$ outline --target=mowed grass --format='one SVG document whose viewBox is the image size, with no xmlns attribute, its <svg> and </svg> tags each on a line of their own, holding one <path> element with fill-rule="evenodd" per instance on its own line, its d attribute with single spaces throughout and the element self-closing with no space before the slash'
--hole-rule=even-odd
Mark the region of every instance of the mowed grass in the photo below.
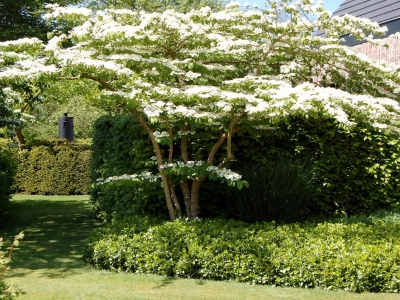
<svg viewBox="0 0 400 300">
<path fill-rule="evenodd" d="M 254 286 L 232 282 L 217 282 L 211 281 L 168 278 L 152 275 L 143 275 L 123 273 L 112 273 L 94 269 L 82 262 L 82 254 L 86 239 L 89 235 L 91 230 L 100 225 L 94 219 L 88 203 L 88 196 L 44 196 L 14 195 L 10 211 L 10 220 L 9 224 L 0 229 L 0 235 L 4 238 L 6 246 L 11 243 L 14 235 L 23 230 L 26 236 L 12 255 L 11 269 L 7 276 L 7 281 L 17 283 L 20 288 L 24 290 L 25 294 L 20 295 L 19 299 L 155 299 L 295 299 L 306 300 L 326 299 L 389 300 L 400 299 L 400 294 L 355 294 L 342 291 L 310 290 L 303 289 L 277 288 L 266 286 Z"/>
</svg>

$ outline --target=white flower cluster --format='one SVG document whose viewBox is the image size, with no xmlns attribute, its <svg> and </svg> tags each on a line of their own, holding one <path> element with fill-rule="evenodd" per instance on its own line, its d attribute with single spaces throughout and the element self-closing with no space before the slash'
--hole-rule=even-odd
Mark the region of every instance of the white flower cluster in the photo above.
<svg viewBox="0 0 400 300">
<path fill-rule="evenodd" d="M 21 103 L 22 101 L 22 95 L 18 92 L 14 90 L 13 90 L 9 87 L 7 87 L 2 89 L 3 93 L 5 97 L 4 102 L 9 105 L 13 103 Z"/>
<path fill-rule="evenodd" d="M 0 49 L 3 48 L 11 46 L 26 45 L 36 45 L 34 44 L 42 45 L 42 41 L 37 38 L 23 38 L 21 39 L 15 40 L 3 42 L 0 42 Z"/>
<path fill-rule="evenodd" d="M 169 137 L 169 133 L 165 131 L 161 132 L 157 131 L 156 130 L 153 134 L 156 139 L 160 139 L 162 138 Z"/>
<path fill-rule="evenodd" d="M 239 174 L 232 171 L 232 170 L 225 168 L 219 168 L 215 166 L 209 166 L 207 169 L 207 171 L 212 172 L 216 174 L 221 178 L 223 178 L 233 182 L 240 180 L 242 177 L 243 176 Z"/>
<path fill-rule="evenodd" d="M 165 163 L 164 165 L 160 166 L 161 169 L 174 168 L 178 167 L 181 168 L 191 168 L 201 166 L 204 164 L 204 161 L 200 161 L 202 160 L 198 161 L 188 161 L 187 163 L 181 162 L 183 161 L 178 161 L 174 163 Z"/>
<path fill-rule="evenodd" d="M 229 169 L 225 168 L 219 168 L 215 166 L 208 166 L 206 170 L 207 171 L 216 174 L 218 177 L 223 178 L 231 182 L 239 181 L 242 177 L 240 174 L 236 173 Z M 189 161 L 186 163 L 179 161 L 178 161 L 174 163 L 167 163 L 163 165 L 160 167 L 161 169 L 174 168 L 189 168 L 198 167 L 202 166 L 205 162 L 200 160 L 198 161 Z M 196 173 L 194 173 L 193 176 L 196 176 Z"/>
<path fill-rule="evenodd" d="M 192 135 L 196 134 L 196 131 L 192 130 L 192 131 L 187 130 L 189 131 L 183 131 L 179 130 L 177 133 L 178 136 L 183 136 Z"/>
<path fill-rule="evenodd" d="M 74 17 L 78 25 L 67 35 L 57 36 L 50 40 L 40 57 L 31 57 L 26 53 L 16 55 L 17 63 L 0 68 L 0 81 L 30 79 L 44 72 L 55 76 L 65 70 L 66 74 L 88 72 L 116 87 L 117 92 L 105 92 L 104 95 L 120 97 L 145 115 L 154 125 L 161 116 L 166 117 L 173 123 L 188 118 L 199 124 L 226 125 L 232 117 L 242 113 L 250 120 L 266 120 L 294 114 L 306 114 L 312 112 L 323 112 L 343 124 L 350 126 L 354 124 L 354 115 L 363 115 L 374 127 L 381 128 L 399 122 L 399 111 L 397 102 L 389 103 L 389 99 L 380 99 L 359 95 L 353 95 L 334 89 L 323 89 L 307 83 L 295 87 L 281 78 L 290 78 L 308 65 L 301 59 L 280 64 L 281 77 L 256 76 L 260 69 L 268 70 L 268 63 L 261 60 L 264 56 L 278 62 L 286 47 L 290 47 L 290 53 L 305 51 L 307 57 L 319 52 L 328 54 L 339 69 L 351 61 L 363 61 L 371 67 L 367 70 L 359 70 L 360 74 L 373 73 L 394 91 L 400 91 L 399 80 L 386 74 L 399 74 L 395 67 L 377 63 L 338 44 L 338 39 L 332 38 L 323 39 L 313 35 L 315 27 L 325 28 L 328 34 L 339 29 L 360 36 L 362 27 L 367 32 L 379 33 L 384 31 L 372 22 L 347 16 L 343 18 L 329 18 L 320 11 L 321 4 L 310 1 L 292 2 L 278 1 L 276 9 L 268 8 L 264 11 L 254 10 L 241 10 L 239 2 L 229 3 L 225 11 L 213 12 L 208 8 L 184 14 L 169 10 L 162 13 L 135 12 L 124 10 L 112 10 L 95 13 L 85 8 L 70 7 L 65 9 L 56 5 L 47 6 L 53 11 L 48 17 Z M 38 39 L 22 39 L 18 41 L 0 43 L 0 49 L 29 44 L 42 45 Z M 315 14 L 322 18 L 306 24 L 297 15 L 299 9 L 304 12 Z M 284 35 L 271 38 L 269 30 L 275 26 L 281 28 Z M 60 49 L 61 41 L 66 38 L 72 38 L 74 46 L 64 49 Z M 242 74 L 250 66 L 255 70 L 253 74 L 234 79 L 235 73 Z M 15 54 L 0 52 L 0 61 L 13 60 L 5 57 Z M 202 86 L 187 85 L 190 80 L 206 83 Z M 47 65 L 51 61 L 41 57 L 52 54 L 51 60 L 55 65 Z M 326 66 L 316 66 L 312 71 L 318 73 Z M 289 13 L 294 15 L 281 22 L 280 15 L 285 16 Z M 178 55 L 167 54 L 172 48 Z M 275 12 L 276 22 L 271 21 Z M 303 31 L 302 35 L 292 34 Z M 160 136 L 167 134 L 160 131 Z"/>
<path fill-rule="evenodd" d="M 45 14 L 44 17 L 46 19 L 57 18 L 70 14 L 75 14 L 85 16 L 90 16 L 94 13 L 90 9 L 83 7 L 70 6 L 68 7 L 61 7 L 57 4 L 48 4 L 44 7 L 51 10 L 52 8 L 52 12 L 50 13 Z"/>
<path fill-rule="evenodd" d="M 28 80 L 32 78 L 37 77 L 40 73 L 45 74 L 57 74 L 59 70 L 55 65 L 45 65 L 43 60 L 38 59 L 36 60 L 19 60 L 16 64 L 9 67 L 0 68 L 0 80 L 3 79 L 21 78 L 25 80 Z"/>
<path fill-rule="evenodd" d="M 109 177 L 103 180 L 104 179 L 97 179 L 97 184 L 99 184 L 99 185 L 121 180 L 132 180 L 137 179 L 146 181 L 151 182 L 156 182 L 160 179 L 160 175 L 155 175 L 149 172 L 141 172 L 143 173 L 129 175 L 125 174 L 120 176 L 115 176 Z"/>
<path fill-rule="evenodd" d="M 184 75 L 187 79 L 188 79 L 192 80 L 197 78 L 201 76 L 201 74 L 199 73 L 197 73 L 190 71 L 188 72 Z"/>
</svg>

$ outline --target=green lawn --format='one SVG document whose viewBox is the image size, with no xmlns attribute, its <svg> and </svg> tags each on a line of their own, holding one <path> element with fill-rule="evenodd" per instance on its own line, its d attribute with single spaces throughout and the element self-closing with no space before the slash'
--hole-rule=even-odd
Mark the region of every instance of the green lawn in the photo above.
<svg viewBox="0 0 400 300">
<path fill-rule="evenodd" d="M 19 299 L 154 299 L 297 299 L 301 300 L 332 299 L 364 299 L 389 300 L 400 299 L 400 294 L 354 294 L 340 291 L 336 292 L 321 290 L 313 290 L 282 288 L 275 288 L 268 286 L 254 286 L 231 282 L 218 282 L 199 280 L 178 279 L 149 275 L 143 275 L 119 273 L 111 273 L 94 269 L 82 262 L 81 256 L 85 241 L 92 229 L 100 225 L 96 223 L 90 210 L 87 196 L 44 196 L 14 195 L 10 211 L 11 221 L 6 227 L 0 229 L 0 234 L 7 244 L 11 243 L 13 236 L 24 229 L 25 237 L 21 242 L 19 248 L 15 250 L 7 280 L 17 283 L 25 292 Z"/>
</svg>

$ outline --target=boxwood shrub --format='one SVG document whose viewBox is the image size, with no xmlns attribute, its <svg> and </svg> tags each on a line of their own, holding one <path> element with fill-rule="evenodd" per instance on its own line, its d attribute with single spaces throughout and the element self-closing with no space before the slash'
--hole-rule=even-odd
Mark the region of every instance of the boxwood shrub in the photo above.
<svg viewBox="0 0 400 300">
<path fill-rule="evenodd" d="M 215 219 L 187 221 L 182 219 L 174 222 L 159 223 L 141 219 L 128 219 L 115 222 L 113 226 L 96 230 L 87 244 L 84 257 L 87 262 L 102 269 L 140 273 L 149 273 L 176 277 L 234 281 L 292 287 L 339 289 L 355 292 L 383 292 L 398 293 L 400 289 L 400 213 L 385 217 L 366 217 L 359 219 L 344 219 L 331 222 L 278 225 L 274 222 L 250 224 L 229 220 Z"/>
</svg>

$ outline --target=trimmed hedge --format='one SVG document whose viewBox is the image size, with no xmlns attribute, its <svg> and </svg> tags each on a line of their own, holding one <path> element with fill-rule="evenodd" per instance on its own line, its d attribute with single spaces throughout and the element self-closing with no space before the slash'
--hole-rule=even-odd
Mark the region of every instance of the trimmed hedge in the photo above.
<svg viewBox="0 0 400 300">
<path fill-rule="evenodd" d="M 279 286 L 312 288 L 339 289 L 355 292 L 383 292 L 398 293 L 400 289 L 400 213 L 380 218 L 365 218 L 366 223 L 356 219 L 332 222 L 295 224 L 278 226 L 274 223 L 260 223 L 253 225 L 236 221 L 215 220 L 205 220 L 165 222 L 155 226 L 148 220 L 137 218 L 114 222 L 113 227 L 99 228 L 93 233 L 85 251 L 85 261 L 99 268 L 108 270 L 158 274 L 165 276 L 219 280 L 230 280 L 255 284 L 267 284 Z"/>
<path fill-rule="evenodd" d="M 47 194 L 60 195 L 89 194 L 90 190 L 90 157 L 91 153 L 89 145 L 81 145 L 72 143 L 58 142 L 48 142 L 47 145 L 34 146 L 29 150 L 23 151 L 18 154 L 19 158 L 19 162 L 15 185 L 16 191 L 31 194 Z"/>
<path fill-rule="evenodd" d="M 238 161 L 252 161 L 259 162 L 276 160 L 276 156 L 293 158 L 297 156 L 306 157 L 312 160 L 315 174 L 317 175 L 314 184 L 316 191 L 316 199 L 309 204 L 310 213 L 327 215 L 342 212 L 352 215 L 363 213 L 369 213 L 379 209 L 400 207 L 400 142 L 398 134 L 386 134 L 366 124 L 360 123 L 352 129 L 346 129 L 339 127 L 334 120 L 320 118 L 290 118 L 287 123 L 279 124 L 279 130 L 258 131 L 251 135 L 237 136 L 234 142 L 236 146 L 235 155 Z"/>
<path fill-rule="evenodd" d="M 0 148 L 0 224 L 7 221 L 7 213 L 9 202 L 11 198 L 13 182 L 14 182 L 14 177 L 16 173 L 16 168 L 17 166 L 15 157 L 12 152 L 4 149 Z"/>
<path fill-rule="evenodd" d="M 93 184 L 91 192 L 91 203 L 95 210 L 97 216 L 104 221 L 109 221 L 113 218 L 119 218 L 123 216 L 143 214 L 168 217 L 168 212 L 165 203 L 164 195 L 160 184 L 155 183 L 152 189 L 135 190 L 132 186 L 125 186 L 117 183 L 101 185 L 96 185 L 97 178 L 104 178 L 126 174 L 134 174 L 149 170 L 153 172 L 157 172 L 157 168 L 150 159 L 153 154 L 153 149 L 149 138 L 132 114 L 127 115 L 107 116 L 103 116 L 96 120 L 94 124 L 94 132 L 92 148 L 91 169 L 91 180 Z"/>
<path fill-rule="evenodd" d="M 254 130 L 250 133 L 240 133 L 233 136 L 233 151 L 236 160 L 229 167 L 236 171 L 249 162 L 263 163 L 285 157 L 294 160 L 300 157 L 313 162 L 315 196 L 306 208 L 308 215 L 330 215 L 343 212 L 350 215 L 368 213 L 380 208 L 400 207 L 400 141 L 397 136 L 383 133 L 367 124 L 362 123 L 351 129 L 340 128 L 334 119 L 315 118 L 289 118 L 286 123 L 279 124 L 274 130 Z M 92 183 L 98 178 L 151 171 L 157 172 L 153 162 L 149 158 L 154 155 L 150 141 L 147 135 L 132 115 L 102 117 L 96 122 L 93 146 Z M 99 215 L 109 221 L 114 215 L 119 217 L 141 213 L 156 215 L 168 215 L 161 187 L 150 191 L 136 191 L 129 187 L 118 186 L 108 187 L 104 186 L 96 186 L 92 193 L 92 201 Z M 241 215 L 241 211 L 234 210 L 236 206 L 232 201 L 237 190 L 213 181 L 204 181 L 200 191 L 200 213 L 202 217 L 231 217 L 236 218 Z M 192 149 L 199 149 L 198 153 L 194 153 L 192 159 L 203 157 L 206 148 L 205 141 L 191 138 Z M 174 151 L 177 159 L 180 153 L 178 142 Z M 211 136 L 206 142 L 212 144 L 216 138 Z M 221 149 L 217 155 L 223 155 L 225 149 Z M 250 186 L 249 189 L 258 188 Z"/>
<path fill-rule="evenodd" d="M 91 202 L 95 209 L 97 216 L 106 222 L 114 218 L 120 218 L 125 216 L 140 215 L 161 216 L 168 220 L 168 213 L 161 184 L 156 184 L 150 188 L 136 190 L 129 185 L 119 184 L 95 185 L 97 179 L 126 174 L 136 174 L 145 171 L 158 172 L 156 165 L 150 158 L 154 155 L 152 144 L 147 134 L 132 114 L 125 115 L 103 116 L 94 123 L 93 151 L 91 169 L 91 178 L 93 185 L 91 192 Z M 231 195 L 227 186 L 215 181 L 206 180 L 202 186 L 200 194 L 200 207 L 201 215 L 205 217 L 215 217 L 220 216 L 229 217 L 234 215 L 235 210 L 232 204 Z M 175 155 L 180 156 L 179 143 L 175 148 Z M 192 140 L 192 146 L 196 143 L 204 144 L 203 140 Z M 210 136 L 209 143 L 214 143 L 217 138 Z M 168 147 L 161 146 L 164 153 L 168 153 Z M 181 193 L 177 192 L 179 198 Z"/>
</svg>

